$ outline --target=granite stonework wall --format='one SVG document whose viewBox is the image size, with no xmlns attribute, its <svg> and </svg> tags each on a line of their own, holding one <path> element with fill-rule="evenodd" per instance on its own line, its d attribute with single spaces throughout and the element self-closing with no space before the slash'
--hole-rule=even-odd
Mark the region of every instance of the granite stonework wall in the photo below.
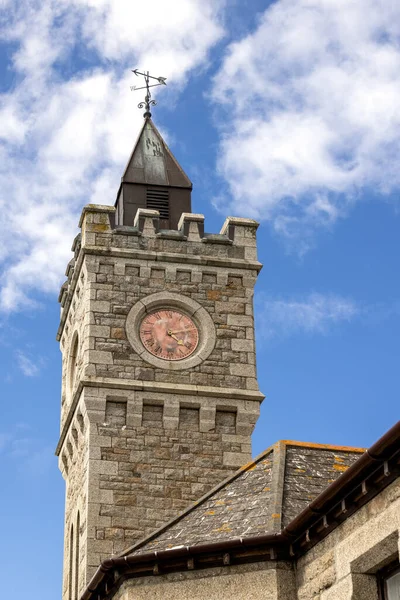
<svg viewBox="0 0 400 600">
<path fill-rule="evenodd" d="M 82 399 L 87 409 L 90 422 L 90 437 L 91 459 L 88 466 L 89 495 L 88 540 L 87 562 L 90 575 L 94 572 L 102 560 L 122 551 L 144 536 L 149 534 L 172 518 L 237 469 L 237 463 L 249 460 L 251 456 L 250 437 L 236 434 L 236 410 L 219 409 L 216 399 L 214 428 L 201 432 L 200 405 L 190 397 L 167 398 L 162 394 L 88 387 L 82 393 Z"/>
<path fill-rule="evenodd" d="M 62 354 L 61 419 L 61 431 L 65 425 L 75 394 L 82 376 L 85 354 L 88 350 L 89 341 L 85 335 L 89 321 L 89 314 L 87 310 L 90 298 L 90 293 L 86 282 L 87 278 L 86 265 L 82 264 L 79 275 L 74 286 L 74 293 L 66 311 L 65 306 L 65 293 L 68 288 L 68 283 L 64 284 L 60 292 L 61 308 L 61 315 L 64 315 L 63 335 L 60 339 L 60 347 Z M 73 274 L 75 258 L 67 266 L 66 274 L 70 279 Z M 79 251 L 79 247 L 76 240 L 73 247 L 77 256 Z"/>
<path fill-rule="evenodd" d="M 183 214 L 178 231 L 159 231 L 156 211 L 140 210 L 134 227 L 110 228 L 109 216 L 114 208 L 90 205 L 84 209 L 81 221 L 82 233 L 74 245 L 75 256 L 67 271 L 68 280 L 61 290 L 62 313 L 58 336 L 63 354 L 63 397 L 62 428 L 58 451 L 64 465 L 72 427 L 79 407 L 88 423 L 87 462 L 78 475 L 71 468 L 66 475 L 68 489 L 87 490 L 86 502 L 87 514 L 83 572 L 87 581 L 102 560 L 124 549 L 169 520 L 251 458 L 250 437 L 259 414 L 259 407 L 263 397 L 258 388 L 256 376 L 253 307 L 253 291 L 260 265 L 256 255 L 256 222 L 245 219 L 228 219 L 220 235 L 204 236 L 202 215 Z M 162 367 L 136 352 L 128 336 L 127 319 L 133 308 L 155 294 L 178 296 L 199 312 L 206 311 L 209 319 L 207 337 L 215 341 L 204 358 L 188 368 L 178 370 L 167 363 Z M 79 338 L 79 347 L 75 353 L 73 345 L 76 334 Z"/>
<path fill-rule="evenodd" d="M 228 568 L 216 568 L 181 574 L 162 575 L 158 577 L 135 579 L 125 581 L 114 597 L 114 600 L 174 600 L 178 598 L 194 600 L 208 600 L 212 599 L 225 600 L 295 600 L 294 575 L 291 566 L 285 563 L 266 563 L 250 565 L 233 566 Z"/>
<path fill-rule="evenodd" d="M 80 404 L 77 408 L 59 458 L 59 467 L 66 482 L 65 519 L 64 526 L 65 533 L 64 542 L 63 585 L 62 596 L 63 600 L 69 600 L 78 596 L 77 590 L 83 590 L 87 580 L 86 573 L 87 526 L 88 476 L 89 452 L 89 426 L 84 405 Z"/>
<path fill-rule="evenodd" d="M 399 559 L 400 505 L 400 483 L 398 479 L 333 531 L 330 535 L 303 556 L 296 564 L 298 600 L 379 600 L 376 572 L 393 561 Z"/>
</svg>

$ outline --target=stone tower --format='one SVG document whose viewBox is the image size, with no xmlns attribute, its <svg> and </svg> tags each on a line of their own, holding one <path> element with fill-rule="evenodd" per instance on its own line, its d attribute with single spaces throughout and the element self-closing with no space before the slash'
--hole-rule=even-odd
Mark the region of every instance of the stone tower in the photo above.
<svg viewBox="0 0 400 600">
<path fill-rule="evenodd" d="M 81 232 L 73 243 L 74 257 L 67 266 L 67 280 L 60 290 L 61 321 L 58 333 L 62 354 L 61 433 L 57 451 L 66 489 L 63 600 L 76 600 L 102 560 L 121 551 L 162 525 L 251 458 L 250 439 L 263 397 L 258 388 L 256 376 L 253 313 L 253 290 L 260 267 L 256 252 L 256 221 L 228 216 L 219 234 L 204 234 L 204 216 L 191 213 L 191 183 L 162 139 L 151 119 L 147 116 L 122 180 L 115 206 L 87 205 L 83 210 L 80 222 Z"/>
</svg>

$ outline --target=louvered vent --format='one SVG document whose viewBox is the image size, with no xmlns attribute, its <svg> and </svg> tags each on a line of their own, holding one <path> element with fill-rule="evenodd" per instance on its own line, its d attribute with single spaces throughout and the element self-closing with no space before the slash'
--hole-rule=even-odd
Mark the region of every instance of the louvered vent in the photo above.
<svg viewBox="0 0 400 600">
<path fill-rule="evenodd" d="M 146 205 L 148 209 L 158 210 L 160 214 L 160 218 L 164 220 L 169 220 L 169 191 L 161 189 L 147 189 L 146 196 Z"/>
</svg>

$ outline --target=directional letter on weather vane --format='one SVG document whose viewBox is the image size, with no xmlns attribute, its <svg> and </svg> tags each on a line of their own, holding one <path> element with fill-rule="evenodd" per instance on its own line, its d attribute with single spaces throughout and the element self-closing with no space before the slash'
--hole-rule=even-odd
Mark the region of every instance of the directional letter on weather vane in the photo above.
<svg viewBox="0 0 400 600">
<path fill-rule="evenodd" d="M 138 71 L 137 69 L 131 71 L 137 76 L 143 76 L 145 80 L 145 86 L 140 87 L 132 86 L 130 87 L 131 91 L 146 89 L 147 93 L 146 92 L 145 100 L 139 103 L 138 106 L 140 108 L 145 108 L 145 112 L 143 116 L 146 118 L 151 117 L 150 106 L 156 105 L 156 101 L 151 98 L 150 88 L 155 87 L 161 85 L 166 85 L 166 77 L 155 77 L 150 75 L 148 71 L 143 73 Z M 150 84 L 149 79 L 159 82 Z"/>
</svg>

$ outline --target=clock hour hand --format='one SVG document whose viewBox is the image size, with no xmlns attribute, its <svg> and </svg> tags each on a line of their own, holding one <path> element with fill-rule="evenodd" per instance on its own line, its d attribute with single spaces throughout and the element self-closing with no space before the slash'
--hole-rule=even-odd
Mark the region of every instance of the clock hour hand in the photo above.
<svg viewBox="0 0 400 600">
<path fill-rule="evenodd" d="M 178 345 L 184 345 L 183 340 L 178 339 L 174 334 L 172 331 L 168 330 L 167 332 L 167 336 L 168 335 L 177 341 Z"/>
</svg>

